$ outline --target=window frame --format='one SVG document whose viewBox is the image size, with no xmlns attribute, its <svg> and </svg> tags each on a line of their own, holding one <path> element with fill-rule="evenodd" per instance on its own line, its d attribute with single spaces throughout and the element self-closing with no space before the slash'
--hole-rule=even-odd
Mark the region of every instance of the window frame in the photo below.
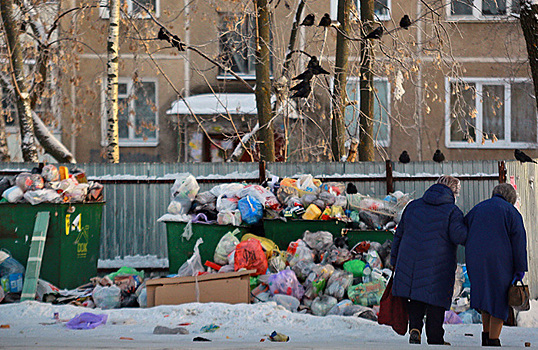
<svg viewBox="0 0 538 350">
<path fill-rule="evenodd" d="M 494 78 L 490 77 L 486 78 L 468 77 L 455 79 L 446 77 L 445 82 L 445 147 L 450 148 L 485 149 L 510 149 L 523 148 L 527 149 L 538 148 L 538 109 L 536 114 L 537 122 L 536 138 L 535 142 L 511 142 L 511 136 L 512 122 L 511 105 L 512 96 L 511 94 L 512 84 L 517 83 L 533 83 L 527 78 Z M 451 105 L 450 101 L 451 91 L 451 83 L 460 82 L 476 84 L 475 103 L 475 108 L 477 112 L 475 119 L 475 139 L 471 144 L 467 141 L 451 141 Z M 483 144 L 476 136 L 477 134 L 482 133 L 483 127 L 483 108 L 484 102 L 480 96 L 483 89 L 483 85 L 504 85 L 505 102 L 503 103 L 504 109 L 504 139 L 500 139 L 494 142 L 489 139 Z"/>
<path fill-rule="evenodd" d="M 129 138 L 120 138 L 118 135 L 118 143 L 119 147 L 155 147 L 159 145 L 159 113 L 157 109 L 155 113 L 155 120 L 154 122 L 156 127 L 155 134 L 155 139 L 148 138 L 147 140 L 139 139 L 135 138 L 136 132 L 134 126 L 128 127 L 128 132 Z M 106 76 L 102 83 L 102 113 L 101 111 L 102 146 L 106 146 L 106 128 L 107 124 L 106 107 Z M 151 78 L 140 78 L 138 81 L 142 83 L 147 82 L 151 82 L 155 84 L 155 106 L 159 109 L 159 90 L 158 79 L 150 77 Z M 132 79 L 125 77 L 118 77 L 118 84 L 127 84 L 127 98 L 132 95 L 133 91 L 134 83 Z M 136 120 L 132 114 L 128 111 L 129 121 L 132 125 L 136 125 Z M 132 99 L 129 103 L 129 110 L 134 109 L 135 99 Z M 118 98 L 120 98 L 119 94 L 118 92 Z"/>
<path fill-rule="evenodd" d="M 391 143 L 391 125 L 390 121 L 391 109 L 391 85 L 389 79 L 386 77 L 374 77 L 374 84 L 377 82 L 382 82 L 386 83 L 387 99 L 387 104 L 386 108 L 387 116 L 387 139 L 385 140 L 379 141 L 374 138 L 374 143 L 376 147 L 389 147 Z M 360 78 L 355 76 L 348 76 L 346 84 L 346 95 L 347 93 L 347 86 L 350 81 L 354 81 L 357 87 L 357 92 L 358 90 L 360 94 L 359 88 Z M 348 137 L 347 132 L 347 126 L 346 129 L 346 142 Z M 345 111 L 344 113 L 344 124 L 345 122 Z M 361 102 L 360 101 L 360 95 L 357 101 Z M 356 108 L 360 108 L 360 104 L 359 106 Z M 347 106 L 347 108 L 351 106 Z"/>
<path fill-rule="evenodd" d="M 253 49 L 254 56 L 247 56 L 247 65 L 254 65 L 254 72 L 242 73 L 244 72 L 233 72 L 243 79 L 247 81 L 256 79 L 255 64 L 256 59 L 255 56 L 255 49 L 251 48 L 247 48 L 247 50 Z M 221 53 L 220 41 L 221 33 L 221 22 L 222 16 L 229 15 L 234 15 L 235 13 L 231 11 L 221 11 L 217 13 L 218 15 L 219 24 L 217 28 L 218 44 L 219 56 Z M 221 71 L 219 66 L 217 77 L 218 80 L 231 80 L 229 81 L 237 80 L 232 74 L 225 72 Z M 270 54 L 271 65 L 270 70 L 270 79 L 273 79 L 273 58 Z M 254 15 L 250 14 L 244 14 L 249 17 L 249 26 L 251 25 L 251 21 L 254 19 Z M 274 42 L 272 37 L 270 45 Z"/>
<path fill-rule="evenodd" d="M 99 9 L 99 17 L 102 19 L 109 19 L 110 17 L 108 6 L 108 0 L 100 0 L 99 3 L 100 4 Z M 160 18 L 160 0 L 155 0 L 155 8 L 153 14 L 156 18 Z M 132 0 L 122 0 L 127 2 L 128 12 L 129 16 L 133 15 L 133 4 Z M 151 16 L 146 13 L 145 15 L 139 13 L 134 17 L 137 19 L 151 19 Z M 141 11 L 144 12 L 146 11 Z"/>
<path fill-rule="evenodd" d="M 387 15 L 377 16 L 374 13 L 374 19 L 378 21 L 390 21 L 392 18 L 392 0 L 385 0 L 387 1 L 388 13 Z M 338 0 L 331 0 L 330 3 L 330 14 L 332 19 L 336 21 L 337 17 Z M 351 0 L 354 1 L 357 8 L 357 12 L 360 13 L 360 6 L 359 4 L 360 0 Z M 375 4 L 375 0 L 374 0 L 374 4 Z"/>
<path fill-rule="evenodd" d="M 448 21 L 496 21 L 517 20 L 516 16 L 519 17 L 519 13 L 512 13 L 512 6 L 513 2 L 518 0 L 506 0 L 506 5 L 507 13 L 504 15 L 482 15 L 482 5 L 484 0 L 473 0 L 472 15 L 460 15 L 452 14 L 451 12 L 453 0 L 447 0 L 446 12 L 446 16 Z"/>
</svg>

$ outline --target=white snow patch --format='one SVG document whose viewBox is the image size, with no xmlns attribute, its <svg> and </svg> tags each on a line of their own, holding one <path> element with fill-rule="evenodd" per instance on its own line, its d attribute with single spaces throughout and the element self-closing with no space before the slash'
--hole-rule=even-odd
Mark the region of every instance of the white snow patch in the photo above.
<svg viewBox="0 0 538 350">
<path fill-rule="evenodd" d="M 147 255 L 143 256 L 139 255 L 134 256 L 116 257 L 113 259 L 98 259 L 98 268 L 118 269 L 124 266 L 136 268 L 169 268 L 169 262 L 167 258 L 159 258 L 154 255 Z"/>
</svg>

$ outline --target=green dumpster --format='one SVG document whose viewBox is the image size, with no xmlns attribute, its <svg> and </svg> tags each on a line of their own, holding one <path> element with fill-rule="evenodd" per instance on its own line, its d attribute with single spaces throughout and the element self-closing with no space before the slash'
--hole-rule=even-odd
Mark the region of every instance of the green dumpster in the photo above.
<svg viewBox="0 0 538 350">
<path fill-rule="evenodd" d="M 358 243 L 364 241 L 371 241 L 378 242 L 382 244 L 387 240 L 393 240 L 393 234 L 391 231 L 377 230 L 364 230 L 366 231 L 349 229 L 350 230 L 343 230 L 341 235 L 346 235 L 348 238 L 348 245 L 351 249 Z"/>
<path fill-rule="evenodd" d="M 208 260 L 213 262 L 214 256 L 214 252 L 221 238 L 228 232 L 235 230 L 237 228 L 240 232 L 235 236 L 240 240 L 244 234 L 248 233 L 248 227 L 244 226 L 221 225 L 215 224 L 192 223 L 192 237 L 187 241 L 182 235 L 187 224 L 186 222 L 174 222 L 166 221 L 167 235 L 167 242 L 169 265 L 169 270 L 171 274 L 176 274 L 181 266 L 193 255 L 195 244 L 199 237 L 203 239 L 203 243 L 199 247 L 202 265 Z"/>
<path fill-rule="evenodd" d="M 282 250 L 286 250 L 290 242 L 292 242 L 302 238 L 305 231 L 315 232 L 320 231 L 326 231 L 330 232 L 335 236 L 341 235 L 341 231 L 345 228 L 346 224 L 345 222 L 336 220 L 309 220 L 289 219 L 285 221 L 278 219 L 263 219 L 263 224 L 266 238 L 271 239 Z"/>
<path fill-rule="evenodd" d="M 99 255 L 101 224 L 104 202 L 90 203 L 57 204 L 49 203 L 34 205 L 25 203 L 21 204 L 0 203 L 0 248 L 8 251 L 17 261 L 26 266 L 28 258 L 36 216 L 38 212 L 45 211 L 51 212 L 41 267 L 40 278 L 49 282 L 62 289 L 72 289 L 89 282 L 90 278 L 97 275 L 97 264 Z"/>
</svg>

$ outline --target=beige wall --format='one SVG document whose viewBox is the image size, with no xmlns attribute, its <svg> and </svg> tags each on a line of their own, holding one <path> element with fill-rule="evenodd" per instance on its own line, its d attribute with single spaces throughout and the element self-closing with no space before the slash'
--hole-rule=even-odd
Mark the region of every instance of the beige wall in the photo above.
<svg viewBox="0 0 538 350">
<path fill-rule="evenodd" d="M 391 100 L 391 141 L 388 147 L 375 153 L 377 160 L 387 158 L 396 159 L 403 149 L 407 149 L 413 159 L 430 160 L 436 148 L 440 148 L 449 160 L 474 159 L 506 159 L 512 157 L 513 149 L 461 149 L 445 147 L 445 78 L 455 76 L 454 72 L 470 77 L 529 77 L 525 45 L 518 22 L 442 22 L 440 33 L 442 44 L 435 40 L 435 29 L 429 20 L 407 31 L 398 30 L 383 38 L 383 51 L 376 49 L 376 76 L 388 77 L 392 91 L 398 69 L 405 74 L 404 95 L 401 101 Z M 136 72 L 140 78 L 154 78 L 158 79 L 159 146 L 153 147 L 121 148 L 122 160 L 138 160 L 172 162 L 178 159 L 177 120 L 165 114 L 171 103 L 178 98 L 177 92 L 195 94 L 215 92 L 249 92 L 248 88 L 237 82 L 218 78 L 218 68 L 192 51 L 180 54 L 174 49 L 162 49 L 166 44 L 160 41 L 147 41 L 147 47 L 129 37 L 155 38 L 159 27 L 150 20 L 137 20 L 136 24 L 141 28 L 138 33 L 129 23 L 122 28 L 120 77 L 131 77 Z M 84 40 L 93 50 L 85 48 L 81 54 L 80 73 L 82 81 L 77 90 L 77 101 L 85 110 L 76 139 L 77 157 L 79 161 L 100 161 L 102 149 L 100 131 L 101 98 L 99 81 L 104 77 L 106 56 L 105 51 L 106 23 L 95 10 L 92 16 L 88 16 L 79 23 Z M 253 11 L 248 7 L 243 7 L 242 1 L 189 1 L 190 22 L 187 26 L 183 2 L 161 0 L 158 20 L 173 32 L 213 59 L 218 58 L 218 12 L 236 12 Z M 298 47 L 323 59 L 322 64 L 329 71 L 334 72 L 335 41 L 336 33 L 332 28 L 325 34 L 323 28 L 309 27 L 300 29 Z M 333 76 L 316 80 L 315 100 L 311 98 L 309 105 L 302 107 L 305 114 L 316 120 L 317 125 L 305 121 L 301 127 L 327 131 L 330 127 L 328 94 Z M 273 41 L 275 53 L 273 70 L 275 79 L 280 77 L 295 8 L 287 9 L 282 2 L 276 10 Z M 398 2 L 392 0 L 393 20 L 383 23 L 388 30 L 395 28 L 401 16 L 407 12 L 412 19 L 416 17 L 417 3 L 413 0 Z M 329 1 L 308 1 L 303 16 L 315 12 L 318 21 L 323 14 L 330 11 Z M 358 74 L 359 41 L 350 44 L 350 76 Z M 296 55 L 289 76 L 294 76 L 302 71 L 307 61 L 306 56 Z M 419 54 L 416 44 L 418 30 L 422 31 L 422 38 L 431 42 L 425 44 L 426 51 Z M 420 85 L 424 90 L 424 101 L 417 100 L 417 89 Z M 352 36 L 361 36 L 356 22 Z M 65 138 L 69 139 L 72 133 L 64 126 Z M 538 150 L 528 150 L 530 156 L 538 156 Z M 189 63 L 187 77 L 185 73 L 185 62 Z M 417 120 L 422 120 L 422 127 L 417 126 Z"/>
</svg>

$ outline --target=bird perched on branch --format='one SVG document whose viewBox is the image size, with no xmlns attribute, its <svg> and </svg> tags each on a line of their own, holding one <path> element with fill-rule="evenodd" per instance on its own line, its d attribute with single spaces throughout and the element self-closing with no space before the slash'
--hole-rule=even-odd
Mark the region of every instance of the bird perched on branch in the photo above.
<svg viewBox="0 0 538 350">
<path fill-rule="evenodd" d="M 329 14 L 327 13 L 325 13 L 323 17 L 321 19 L 318 25 L 318 26 L 323 27 L 328 27 L 332 24 L 332 20 Z"/>
<path fill-rule="evenodd" d="M 304 81 L 302 81 L 291 88 L 289 89 L 296 92 L 290 97 L 293 98 L 308 97 L 311 91 L 311 88 L 310 81 L 302 80 Z"/>
<path fill-rule="evenodd" d="M 405 164 L 409 163 L 410 162 L 410 158 L 408 153 L 405 149 L 400 155 L 399 158 L 399 162 Z"/>
<path fill-rule="evenodd" d="M 291 79 L 294 80 L 303 80 L 310 81 L 314 75 L 314 73 L 312 70 L 312 69 L 307 68 L 306 70 L 297 76 Z"/>
<path fill-rule="evenodd" d="M 311 56 L 310 60 L 307 66 L 307 69 L 310 69 L 314 75 L 325 74 L 325 75 L 329 75 L 330 73 L 327 71 L 320 65 L 318 60 L 316 56 Z"/>
<path fill-rule="evenodd" d="M 412 23 L 408 15 L 406 13 L 401 19 L 399 23 L 400 27 L 404 29 L 408 30 Z"/>
<path fill-rule="evenodd" d="M 313 26 L 315 21 L 315 16 L 312 12 L 305 17 L 300 25 L 303 26 Z"/>
<path fill-rule="evenodd" d="M 522 163 L 527 162 L 531 162 L 536 164 L 537 162 L 535 161 L 529 156 L 522 151 L 518 149 L 515 149 L 514 154 L 515 158 L 521 162 Z"/>
<path fill-rule="evenodd" d="M 445 157 L 443 153 L 438 149 L 437 149 L 434 154 L 433 156 L 433 160 L 436 162 L 440 163 L 444 161 L 445 159 Z"/>
<path fill-rule="evenodd" d="M 163 27 L 161 27 L 158 33 L 157 38 L 159 40 L 161 40 L 169 42 L 172 46 L 177 48 L 180 51 L 185 51 L 185 44 L 181 42 L 181 39 L 176 35 L 171 34 L 170 32 Z"/>
<path fill-rule="evenodd" d="M 366 39 L 380 39 L 383 35 L 383 27 L 381 26 L 379 26 L 363 38 Z"/>
</svg>

